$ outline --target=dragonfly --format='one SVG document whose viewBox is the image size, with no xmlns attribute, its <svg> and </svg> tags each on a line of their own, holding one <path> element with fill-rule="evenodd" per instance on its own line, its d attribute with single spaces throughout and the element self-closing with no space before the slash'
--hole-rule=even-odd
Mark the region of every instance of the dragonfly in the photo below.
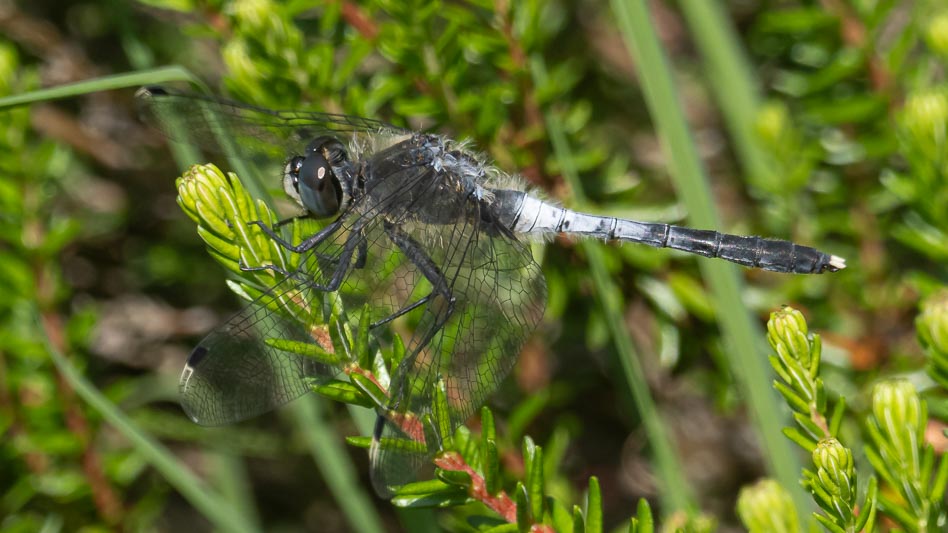
<svg viewBox="0 0 948 533">
<path fill-rule="evenodd" d="M 271 177 L 279 180 L 301 216 L 328 221 L 320 230 L 295 243 L 283 239 L 276 225 L 256 224 L 281 247 L 304 257 L 293 271 L 275 265 L 247 268 L 272 270 L 279 281 L 200 342 L 189 355 L 179 385 L 182 406 L 191 419 L 202 425 L 224 425 L 263 414 L 310 391 L 313 382 L 324 382 L 339 372 L 271 340 L 276 338 L 316 344 L 312 331 L 318 324 L 301 324 L 276 311 L 287 298 L 307 300 L 328 293 L 339 294 L 345 309 L 368 309 L 371 314 L 370 330 L 379 337 L 400 318 L 412 325 L 404 356 L 392 372 L 386 405 L 379 409 L 370 451 L 372 483 L 380 496 L 392 496 L 399 487 L 415 479 L 438 448 L 431 435 L 420 430 L 418 422 L 431 413 L 436 387 L 443 386 L 451 432 L 482 406 L 512 368 L 523 345 L 542 319 L 546 303 L 546 281 L 528 246 L 532 240 L 561 234 L 669 248 L 774 272 L 812 274 L 837 271 L 846 267 L 844 258 L 791 242 L 576 212 L 547 201 L 529 191 L 521 179 L 497 168 L 468 144 L 439 135 L 399 128 L 376 120 L 345 115 L 302 111 L 276 111 L 226 99 L 162 87 L 144 87 L 136 94 L 150 120 L 172 138 L 186 137 L 202 147 L 219 148 L 221 135 L 233 139 L 238 159 L 269 164 Z"/>
</svg>

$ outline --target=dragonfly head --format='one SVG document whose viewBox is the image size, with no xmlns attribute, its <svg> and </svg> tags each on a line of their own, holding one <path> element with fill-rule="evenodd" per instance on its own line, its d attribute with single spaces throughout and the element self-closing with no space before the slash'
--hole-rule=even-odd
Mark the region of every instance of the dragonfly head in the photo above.
<svg viewBox="0 0 948 533">
<path fill-rule="evenodd" d="M 303 154 L 290 158 L 284 168 L 284 189 L 288 196 L 317 218 L 327 218 L 337 214 L 347 201 L 348 192 L 345 184 L 341 182 L 339 174 L 347 163 L 347 154 L 342 143 L 332 137 L 320 136 L 310 142 Z"/>
</svg>

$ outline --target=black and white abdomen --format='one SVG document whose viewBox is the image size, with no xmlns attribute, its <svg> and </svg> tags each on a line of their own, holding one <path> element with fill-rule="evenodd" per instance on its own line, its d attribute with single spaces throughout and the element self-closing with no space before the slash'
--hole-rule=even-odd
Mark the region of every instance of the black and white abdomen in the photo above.
<svg viewBox="0 0 948 533">
<path fill-rule="evenodd" d="M 496 190 L 494 194 L 494 207 L 500 221 L 516 234 L 537 235 L 553 233 L 563 233 L 609 240 L 618 240 L 674 249 L 708 257 L 718 258 L 750 267 L 778 272 L 815 274 L 835 271 L 845 268 L 845 259 L 788 241 L 726 234 L 710 230 L 702 230 L 657 223 L 642 222 L 580 213 L 544 202 L 521 191 L 511 190 Z"/>
</svg>

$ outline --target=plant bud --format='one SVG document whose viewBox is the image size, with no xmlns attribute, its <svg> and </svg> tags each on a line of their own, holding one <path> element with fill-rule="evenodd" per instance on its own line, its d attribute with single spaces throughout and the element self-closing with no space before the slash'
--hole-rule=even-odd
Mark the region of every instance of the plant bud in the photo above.
<svg viewBox="0 0 948 533">
<path fill-rule="evenodd" d="M 789 126 L 789 115 L 786 106 L 781 102 L 772 101 L 761 106 L 758 111 L 755 125 L 757 133 L 766 144 L 771 146 L 775 146 L 780 144 L 785 131 Z"/>
<path fill-rule="evenodd" d="M 926 29 L 925 36 L 926 41 L 930 49 L 934 52 L 944 57 L 948 57 L 948 10 L 937 13 L 930 21 Z"/>
<path fill-rule="evenodd" d="M 906 379 L 890 379 L 878 383 L 873 390 L 872 401 L 872 407 L 873 413 L 878 421 L 887 421 L 892 424 L 891 432 L 898 432 L 905 429 L 914 430 L 921 425 L 921 409 L 919 396 L 913 384 Z"/>
<path fill-rule="evenodd" d="M 916 328 L 921 344 L 927 349 L 932 350 L 942 357 L 948 357 L 948 289 L 942 289 L 928 298 L 922 303 L 921 312 L 916 321 Z"/>
<path fill-rule="evenodd" d="M 809 367 L 811 356 L 810 344 L 807 338 L 808 330 L 805 319 L 799 311 L 789 306 L 772 314 L 768 324 L 768 341 L 776 352 L 780 355 L 787 354 L 795 359 L 800 360 L 804 367 Z"/>
<path fill-rule="evenodd" d="M 797 519 L 797 514 L 790 494 L 778 483 L 771 479 L 764 479 L 751 486 L 744 487 L 740 492 L 737 504 L 737 512 L 747 530 L 752 533 L 796 533 L 800 531 Z"/>
<path fill-rule="evenodd" d="M 852 501 L 855 495 L 854 487 L 855 483 L 855 473 L 851 451 L 834 438 L 826 438 L 819 442 L 812 455 L 813 462 L 817 469 L 817 475 L 823 488 L 832 495 L 847 503 L 847 507 Z"/>
<path fill-rule="evenodd" d="M 942 88 L 929 88 L 912 92 L 907 98 L 900 117 L 899 123 L 902 130 L 903 141 L 910 150 L 934 161 L 940 160 L 946 148 L 946 135 L 948 135 L 948 91 Z"/>
</svg>

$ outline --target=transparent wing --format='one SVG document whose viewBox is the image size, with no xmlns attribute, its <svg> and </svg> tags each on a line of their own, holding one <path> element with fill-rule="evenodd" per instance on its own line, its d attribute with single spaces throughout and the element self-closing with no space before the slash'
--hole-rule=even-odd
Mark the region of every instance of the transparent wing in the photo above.
<svg viewBox="0 0 948 533">
<path fill-rule="evenodd" d="M 372 478 L 378 492 L 383 495 L 416 478 L 439 444 L 426 441 L 417 422 L 431 412 L 436 382 L 446 383 L 449 431 L 453 431 L 480 406 L 508 374 L 524 342 L 543 314 L 546 295 L 545 281 L 528 248 L 499 224 L 469 178 L 446 171 L 439 156 L 460 157 L 422 136 L 392 146 L 366 160 L 365 191 L 332 225 L 335 229 L 313 245 L 297 270 L 202 342 L 191 357 L 182 379 L 182 393 L 189 415 L 203 423 L 225 423 L 261 413 L 307 392 L 309 379 L 323 379 L 334 371 L 279 347 L 274 338 L 314 344 L 315 318 L 298 323 L 299 316 L 286 312 L 286 303 L 314 305 L 326 291 L 337 291 L 348 310 L 369 306 L 374 321 L 387 324 L 408 340 L 408 352 L 394 372 L 388 406 L 381 415 L 372 456 Z M 264 141 L 257 146 L 276 148 L 290 140 L 300 141 L 313 133 L 300 134 L 282 114 L 210 99 L 196 105 L 193 95 L 161 94 L 158 115 L 170 110 L 176 115 L 204 114 L 191 120 L 189 128 L 199 136 L 225 131 Z M 367 126 L 324 115 L 307 115 L 311 126 L 364 132 Z M 205 105 L 218 106 L 208 113 Z"/>
<path fill-rule="evenodd" d="M 390 496 L 401 485 L 416 480 L 438 448 L 438 442 L 425 442 L 425 433 L 419 422 L 433 412 L 435 388 L 441 380 L 446 390 L 448 429 L 451 433 L 484 404 L 513 367 L 527 337 L 532 333 L 544 313 L 546 297 L 545 279 L 526 246 L 509 235 L 484 231 L 482 221 L 452 227 L 428 225 L 409 229 L 417 242 L 446 243 L 427 247 L 427 252 L 445 273 L 453 300 L 453 306 L 440 297 L 425 307 L 408 347 L 408 353 L 393 377 L 391 402 L 387 411 L 381 414 L 372 455 L 372 481 L 379 495 Z"/>
<path fill-rule="evenodd" d="M 179 383 L 181 403 L 189 417 L 203 425 L 222 425 L 262 414 L 309 391 L 312 380 L 320 381 L 332 376 L 336 370 L 279 347 L 281 342 L 316 343 L 313 334 L 320 322 L 314 316 L 300 311 L 311 303 L 321 301 L 319 285 L 328 283 L 319 267 L 333 269 L 343 251 L 336 239 L 323 247 L 318 261 L 304 261 L 304 268 L 281 281 L 201 341 L 189 357 Z M 136 94 L 146 120 L 160 129 L 170 138 L 186 142 L 251 163 L 255 170 L 278 175 L 286 157 L 301 150 L 313 138 L 323 133 L 348 134 L 349 141 L 358 135 L 402 135 L 409 132 L 375 120 L 334 114 L 271 110 L 224 99 L 158 87 L 144 87 Z"/>
<path fill-rule="evenodd" d="M 157 86 L 140 88 L 136 95 L 146 120 L 159 128 L 169 137 L 197 143 L 206 148 L 220 149 L 220 135 L 228 136 L 243 145 L 242 141 L 247 141 L 252 145 L 265 144 L 272 148 L 282 150 L 281 159 L 288 155 L 286 147 L 308 142 L 321 133 L 357 133 L 405 135 L 411 132 L 380 121 L 361 117 L 337 114 L 288 110 L 272 110 L 222 98 Z"/>
<path fill-rule="evenodd" d="M 395 210 L 406 212 L 402 194 L 394 194 L 380 201 L 373 201 L 367 196 L 354 203 L 331 226 L 335 228 L 301 258 L 298 270 L 277 275 L 281 280 L 237 314 L 202 340 L 189 357 L 179 383 L 181 403 L 189 417 L 203 425 L 223 425 L 265 413 L 310 391 L 312 383 L 324 381 L 336 374 L 339 369 L 320 364 L 287 348 L 289 343 L 316 344 L 325 350 L 333 348 L 329 342 L 317 342 L 317 334 L 326 322 L 322 304 L 326 292 L 341 290 L 348 309 L 358 309 L 366 302 L 372 306 L 373 318 L 377 320 L 396 310 L 401 301 L 389 292 L 388 278 L 384 273 L 384 264 L 392 262 L 391 245 L 380 230 L 383 213 Z M 404 168 L 402 172 L 392 173 L 389 178 L 407 185 L 400 190 L 420 190 L 430 181 L 431 169 Z M 356 268 L 357 263 L 368 261 L 370 249 L 372 261 Z M 347 281 L 353 271 L 360 274 Z"/>
<path fill-rule="evenodd" d="M 371 320 L 385 325 L 373 331 L 381 339 L 384 328 L 390 328 L 407 340 L 407 354 L 393 373 L 389 405 L 380 415 L 378 442 L 372 454 L 372 480 L 380 495 L 390 496 L 395 488 L 418 478 L 422 469 L 438 449 L 438 443 L 426 442 L 417 421 L 432 412 L 435 385 L 442 380 L 447 390 L 447 414 L 451 432 L 472 415 L 489 397 L 512 368 L 525 341 L 544 314 L 546 295 L 545 280 L 528 247 L 499 225 L 488 205 L 480 200 L 465 177 L 438 169 L 425 154 L 430 147 L 405 141 L 377 154 L 367 162 L 366 194 L 340 217 L 337 230 L 310 250 L 301 267 L 308 291 L 336 290 L 350 312 L 368 306 Z"/>
<path fill-rule="evenodd" d="M 315 335 L 321 315 L 320 310 L 311 308 L 320 298 L 307 283 L 299 283 L 294 277 L 287 277 L 203 339 L 190 355 L 179 382 L 180 402 L 187 415 L 197 423 L 210 426 L 228 424 L 267 412 L 308 392 L 313 382 L 322 382 L 332 377 L 336 370 L 313 359 L 285 349 L 296 343 L 316 345 L 327 351 L 333 351 L 329 341 L 317 342 Z"/>
</svg>

